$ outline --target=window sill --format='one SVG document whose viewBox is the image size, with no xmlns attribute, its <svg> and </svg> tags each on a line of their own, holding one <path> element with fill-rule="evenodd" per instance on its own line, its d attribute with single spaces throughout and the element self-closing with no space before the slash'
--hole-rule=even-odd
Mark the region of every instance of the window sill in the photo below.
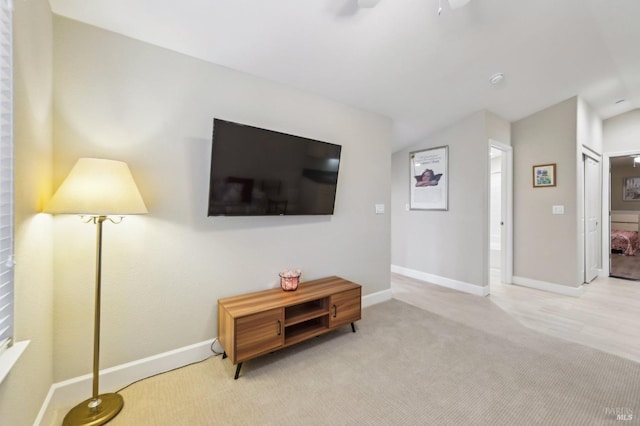
<svg viewBox="0 0 640 426">
<path fill-rule="evenodd" d="M 5 350 L 0 356 L 0 383 L 2 383 L 5 378 L 16 363 L 31 341 L 27 340 L 25 341 L 17 342 L 11 347 Z"/>
</svg>

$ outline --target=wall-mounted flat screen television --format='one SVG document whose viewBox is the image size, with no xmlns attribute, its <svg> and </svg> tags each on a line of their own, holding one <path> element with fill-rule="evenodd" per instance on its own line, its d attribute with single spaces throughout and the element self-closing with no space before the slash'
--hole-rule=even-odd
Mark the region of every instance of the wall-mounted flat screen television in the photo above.
<svg viewBox="0 0 640 426">
<path fill-rule="evenodd" d="M 334 210 L 341 151 L 341 146 L 321 141 L 218 119 L 214 119 L 213 128 L 208 216 L 319 215 L 332 215 Z"/>
</svg>

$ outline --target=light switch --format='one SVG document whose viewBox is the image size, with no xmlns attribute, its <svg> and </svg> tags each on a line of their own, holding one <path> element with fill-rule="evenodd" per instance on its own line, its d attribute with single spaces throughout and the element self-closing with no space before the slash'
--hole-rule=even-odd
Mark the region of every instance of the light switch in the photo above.
<svg viewBox="0 0 640 426">
<path fill-rule="evenodd" d="M 385 209 L 385 205 L 383 204 L 375 204 L 375 213 L 378 214 L 384 214 Z"/>
<path fill-rule="evenodd" d="M 552 214 L 556 215 L 560 215 L 564 214 L 564 205 L 555 205 L 553 206 L 552 207 Z"/>
</svg>

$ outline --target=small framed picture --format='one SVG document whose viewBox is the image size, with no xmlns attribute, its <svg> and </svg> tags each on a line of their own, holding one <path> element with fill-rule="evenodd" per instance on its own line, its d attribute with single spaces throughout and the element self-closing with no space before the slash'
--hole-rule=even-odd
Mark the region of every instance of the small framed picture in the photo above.
<svg viewBox="0 0 640 426">
<path fill-rule="evenodd" d="M 624 179 L 623 192 L 623 201 L 640 201 L 640 177 L 628 177 Z"/>
<path fill-rule="evenodd" d="M 556 186 L 556 164 L 537 165 L 533 166 L 533 188 L 542 187 L 552 187 Z"/>
</svg>

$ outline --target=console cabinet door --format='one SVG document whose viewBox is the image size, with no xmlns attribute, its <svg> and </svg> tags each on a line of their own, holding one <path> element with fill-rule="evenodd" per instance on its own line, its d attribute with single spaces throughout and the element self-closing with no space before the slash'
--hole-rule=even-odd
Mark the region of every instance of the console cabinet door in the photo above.
<svg viewBox="0 0 640 426">
<path fill-rule="evenodd" d="M 361 288 L 350 290 L 335 294 L 330 296 L 330 328 L 341 326 L 361 319 Z"/>
<path fill-rule="evenodd" d="M 241 362 L 282 346 L 284 335 L 284 316 L 282 307 L 262 312 L 239 318 L 236 321 L 236 345 L 235 362 Z"/>
</svg>

